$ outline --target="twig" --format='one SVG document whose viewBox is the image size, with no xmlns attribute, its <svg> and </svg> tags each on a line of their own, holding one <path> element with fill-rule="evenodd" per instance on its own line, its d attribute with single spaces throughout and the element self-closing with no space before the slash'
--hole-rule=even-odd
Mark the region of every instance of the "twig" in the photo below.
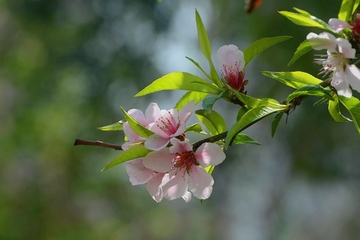
<svg viewBox="0 0 360 240">
<path fill-rule="evenodd" d="M 100 141 L 92 141 L 80 139 L 76 139 L 74 143 L 74 146 L 82 145 L 91 146 L 97 146 L 101 147 L 110 148 L 116 150 L 123 150 L 121 146 L 113 144 L 107 143 Z"/>
</svg>

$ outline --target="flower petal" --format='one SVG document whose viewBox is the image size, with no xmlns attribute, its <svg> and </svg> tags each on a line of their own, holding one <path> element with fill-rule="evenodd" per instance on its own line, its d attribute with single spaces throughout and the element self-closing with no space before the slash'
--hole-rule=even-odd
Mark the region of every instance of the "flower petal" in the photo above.
<svg viewBox="0 0 360 240">
<path fill-rule="evenodd" d="M 348 83 L 346 79 L 345 74 L 343 70 L 339 69 L 333 73 L 333 78 L 331 82 L 331 84 L 337 91 L 338 95 L 340 95 L 349 98 L 352 96 L 352 93 Z"/>
<path fill-rule="evenodd" d="M 189 189 L 193 194 L 196 197 L 200 199 L 205 199 L 209 198 L 212 192 L 214 181 L 211 175 L 208 173 L 203 169 L 197 166 L 194 166 L 191 170 L 190 174 L 189 185 Z"/>
<path fill-rule="evenodd" d="M 360 70 L 354 65 L 347 65 L 346 69 L 345 70 L 346 77 L 349 83 L 353 89 L 359 92 L 360 92 Z"/>
<path fill-rule="evenodd" d="M 156 202 L 160 202 L 163 198 L 164 196 L 161 185 L 162 179 L 164 175 L 163 173 L 157 173 L 146 185 L 146 187 L 148 191 L 152 197 Z"/>
<path fill-rule="evenodd" d="M 217 165 L 223 162 L 226 157 L 223 151 L 220 147 L 219 145 L 212 143 L 203 143 L 196 151 L 194 155 L 200 166 L 204 167 L 204 168 L 210 165 Z"/>
<path fill-rule="evenodd" d="M 185 193 L 186 194 L 182 196 L 182 197 L 186 203 L 190 202 L 192 197 L 192 195 L 190 191 L 188 191 Z"/>
<path fill-rule="evenodd" d="M 154 134 L 150 136 L 145 140 L 145 146 L 146 148 L 151 150 L 158 151 L 166 147 L 168 144 L 170 140 L 170 137 L 166 138 L 156 134 Z"/>
<path fill-rule="evenodd" d="M 332 18 L 328 20 L 330 21 L 328 22 L 332 29 L 334 29 L 337 33 L 341 31 L 346 28 L 350 28 L 352 26 L 346 22 L 343 21 L 336 18 Z"/>
<path fill-rule="evenodd" d="M 129 175 L 129 179 L 132 185 L 136 185 L 143 184 L 147 183 L 155 174 L 152 170 L 145 168 L 144 164 L 142 159 L 134 159 L 136 160 L 129 161 L 125 163 L 126 169 L 127 174 Z"/>
<path fill-rule="evenodd" d="M 158 105 L 159 104 L 154 103 L 150 103 L 145 112 L 145 114 L 146 118 L 150 121 L 148 122 L 155 122 L 160 116 L 160 111 L 161 111 Z"/>
<path fill-rule="evenodd" d="M 144 166 L 147 168 L 157 172 L 166 172 L 170 170 L 173 166 L 173 161 L 174 155 L 170 153 L 168 148 L 166 148 L 159 151 L 154 151 L 149 153 L 144 157 L 143 162 Z"/>
<path fill-rule="evenodd" d="M 346 58 L 351 59 L 355 58 L 356 50 L 353 48 L 352 47 L 351 43 L 346 39 L 342 38 L 338 38 L 337 37 L 336 42 L 338 46 L 338 51 Z"/>
<path fill-rule="evenodd" d="M 225 45 L 219 48 L 216 54 L 216 61 L 219 69 L 222 69 L 224 75 L 224 72 L 225 74 L 224 67 L 230 67 L 235 68 L 236 65 L 236 70 L 240 72 L 244 69 L 245 65 L 244 55 L 242 51 L 241 52 L 236 45 L 231 44 L 229 45 Z"/>
<path fill-rule="evenodd" d="M 313 49 L 318 50 L 326 49 L 331 51 L 332 52 L 336 50 L 336 39 L 332 34 L 324 32 L 318 35 L 312 32 L 308 34 L 306 38 L 310 43 Z"/>
<path fill-rule="evenodd" d="M 180 124 L 182 125 L 186 123 L 190 117 L 193 111 L 194 111 L 195 103 L 192 101 L 191 101 L 183 107 L 180 111 L 179 114 Z"/>
<path fill-rule="evenodd" d="M 172 200 L 179 198 L 183 196 L 187 193 L 188 189 L 188 186 L 189 176 L 186 172 L 185 169 L 181 169 L 180 171 L 176 171 L 174 170 L 164 175 L 162 186 L 164 194 L 164 195 L 167 199 Z"/>
<path fill-rule="evenodd" d="M 175 138 L 172 138 L 170 141 L 172 145 L 170 148 L 170 152 L 175 154 L 176 153 L 182 153 L 192 151 L 192 146 L 189 142 L 185 141 L 181 141 Z"/>
</svg>

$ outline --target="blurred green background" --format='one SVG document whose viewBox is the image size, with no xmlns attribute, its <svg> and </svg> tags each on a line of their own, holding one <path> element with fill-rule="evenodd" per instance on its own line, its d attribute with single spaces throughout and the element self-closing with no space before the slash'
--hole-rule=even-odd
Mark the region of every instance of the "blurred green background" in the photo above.
<svg viewBox="0 0 360 240">
<path fill-rule="evenodd" d="M 184 56 L 188 56 L 207 66 L 197 42 L 194 12 L 198 9 L 208 30 L 214 53 L 221 45 L 233 43 L 243 49 L 258 38 L 281 35 L 292 35 L 293 39 L 269 49 L 252 61 L 246 70 L 246 79 L 250 80 L 248 94 L 258 97 L 272 97 L 282 101 L 292 91 L 271 79 L 263 77 L 259 72 L 265 70 L 279 71 L 302 70 L 316 75 L 320 67 L 313 64 L 314 51 L 289 68 L 287 64 L 299 43 L 303 41 L 309 31 L 319 30 L 296 26 L 278 14 L 278 10 L 289 10 L 293 7 L 304 9 L 325 20 L 337 16 L 341 0 L 283 0 L 279 1 L 263 0 L 262 6 L 251 15 L 245 14 L 243 1 L 231 0 L 198 1 L 184 0 L 164 0 L 160 3 L 153 0 L 134 1 L 118 0 L 0 0 L 0 138 L 1 150 L 0 173 L 0 239 L 229 239 L 261 240 L 266 239 L 360 239 L 360 137 L 353 125 L 335 123 L 328 114 L 326 105 L 311 106 L 316 100 L 310 98 L 288 116 L 287 123 L 283 120 L 274 139 L 270 135 L 271 118 L 257 124 L 245 132 L 260 142 L 261 146 L 235 146 L 226 151 L 227 159 L 214 170 L 215 185 L 212 197 L 201 204 L 195 199 L 186 204 L 182 199 L 170 202 L 166 200 L 158 204 L 151 199 L 144 186 L 133 187 L 129 182 L 124 166 L 120 165 L 106 172 L 99 171 L 120 152 L 109 149 L 73 145 L 74 139 L 79 138 L 123 144 L 123 135 L 119 132 L 101 132 L 95 128 L 123 119 L 118 107 L 145 109 L 151 101 L 158 102 L 161 108 L 172 108 L 182 93 L 165 92 L 141 98 L 132 98 L 136 93 L 155 79 L 172 71 L 186 71 L 203 76 Z M 236 106 L 219 101 L 215 106 L 232 124 L 236 115 Z"/>
</svg>

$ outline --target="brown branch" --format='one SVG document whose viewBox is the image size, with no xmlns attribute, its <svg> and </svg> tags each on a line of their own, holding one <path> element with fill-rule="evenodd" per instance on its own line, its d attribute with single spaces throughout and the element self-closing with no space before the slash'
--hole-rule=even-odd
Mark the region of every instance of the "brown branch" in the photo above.
<svg viewBox="0 0 360 240">
<path fill-rule="evenodd" d="M 116 150 L 123 150 L 121 146 L 113 144 L 107 143 L 100 141 L 93 141 L 78 139 L 76 139 L 74 143 L 74 146 L 82 145 L 89 146 L 97 146 L 101 147 L 110 148 Z"/>
</svg>

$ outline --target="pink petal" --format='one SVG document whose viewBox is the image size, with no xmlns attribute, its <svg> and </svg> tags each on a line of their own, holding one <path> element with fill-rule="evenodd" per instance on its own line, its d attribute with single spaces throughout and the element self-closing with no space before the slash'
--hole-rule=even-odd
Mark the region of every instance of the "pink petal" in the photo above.
<svg viewBox="0 0 360 240">
<path fill-rule="evenodd" d="M 163 173 L 157 173 L 146 185 L 146 187 L 148 191 L 152 197 L 156 202 L 160 202 L 163 198 L 164 196 L 161 185 L 162 179 L 164 175 Z"/>
<path fill-rule="evenodd" d="M 330 52 L 334 52 L 336 49 L 336 39 L 332 34 L 324 32 L 318 35 L 312 32 L 308 34 L 306 38 L 310 43 L 313 49 L 317 50 L 321 50 L 326 49 L 332 51 Z"/>
<path fill-rule="evenodd" d="M 154 103 L 150 103 L 145 112 L 145 114 L 146 118 L 150 121 L 148 122 L 155 122 L 160 116 L 160 109 L 158 105 L 159 104 Z"/>
<path fill-rule="evenodd" d="M 239 72 L 243 70 L 245 65 L 244 55 L 242 51 L 239 50 L 237 46 L 231 44 L 229 45 L 225 45 L 219 48 L 216 54 L 216 61 L 219 69 L 220 69 L 224 72 L 224 67 L 232 68 L 235 70 Z"/>
<path fill-rule="evenodd" d="M 170 141 L 173 146 L 170 147 L 170 152 L 175 154 L 176 153 L 180 153 L 192 151 L 192 147 L 190 143 L 186 141 L 181 141 L 175 138 L 172 138 Z"/>
<path fill-rule="evenodd" d="M 345 70 L 346 77 L 349 83 L 353 89 L 359 92 L 360 92 L 360 70 L 354 65 L 347 65 L 346 69 Z"/>
<path fill-rule="evenodd" d="M 164 194 L 167 199 L 172 200 L 179 198 L 183 196 L 187 193 L 188 189 L 188 180 L 189 176 L 186 172 L 185 169 L 181 169 L 183 170 L 177 171 L 174 170 L 164 175 L 162 186 Z"/>
<path fill-rule="evenodd" d="M 356 50 L 353 48 L 352 47 L 351 43 L 346 39 L 341 38 L 337 38 L 336 41 L 336 42 L 338 46 L 338 51 L 346 58 L 351 59 L 355 58 Z"/>
<path fill-rule="evenodd" d="M 154 175 L 155 174 L 152 170 L 145 168 L 145 166 L 143 164 L 143 160 L 141 159 L 134 159 L 136 160 L 129 161 L 125 163 L 126 165 L 126 169 L 128 176 L 129 174 L 129 179 L 132 185 L 136 185 L 143 184 L 147 183 Z"/>
<path fill-rule="evenodd" d="M 194 166 L 191 170 L 190 174 L 189 185 L 189 189 L 193 194 L 196 197 L 200 199 L 205 199 L 209 198 L 212 192 L 214 181 L 211 175 L 209 174 L 203 169 L 197 166 Z"/>
<path fill-rule="evenodd" d="M 180 124 L 182 124 L 182 125 L 186 123 L 190 117 L 193 111 L 194 111 L 195 103 L 192 101 L 191 101 L 182 108 L 179 114 Z"/>
<path fill-rule="evenodd" d="M 191 192 L 187 191 L 185 194 L 185 195 L 182 196 L 182 197 L 186 203 L 190 202 L 192 197 L 192 196 Z"/>
<path fill-rule="evenodd" d="M 338 95 L 340 95 L 349 98 L 352 96 L 352 93 L 348 83 L 346 79 L 345 74 L 342 70 L 338 70 L 333 73 L 333 78 L 331 82 L 331 84 L 337 91 Z"/>
<path fill-rule="evenodd" d="M 159 135 L 155 134 L 154 134 L 150 136 L 145 140 L 145 146 L 146 148 L 151 150 L 158 151 L 166 147 L 168 144 L 170 140 L 170 138 L 165 138 Z"/>
<path fill-rule="evenodd" d="M 144 166 L 147 168 L 157 172 L 166 172 L 170 170 L 173 166 L 173 161 L 174 155 L 170 153 L 168 148 L 166 148 L 159 151 L 154 151 L 149 153 L 144 157 L 143 162 Z"/>
<path fill-rule="evenodd" d="M 332 29 L 333 29 L 337 32 L 339 32 L 346 28 L 350 28 L 351 26 L 351 25 L 341 20 L 335 18 L 331 18 L 328 22 Z"/>
<path fill-rule="evenodd" d="M 223 162 L 226 157 L 223 151 L 220 147 L 219 145 L 212 143 L 203 143 L 196 151 L 194 155 L 199 164 L 204 168 L 210 165 L 217 165 Z"/>
</svg>

